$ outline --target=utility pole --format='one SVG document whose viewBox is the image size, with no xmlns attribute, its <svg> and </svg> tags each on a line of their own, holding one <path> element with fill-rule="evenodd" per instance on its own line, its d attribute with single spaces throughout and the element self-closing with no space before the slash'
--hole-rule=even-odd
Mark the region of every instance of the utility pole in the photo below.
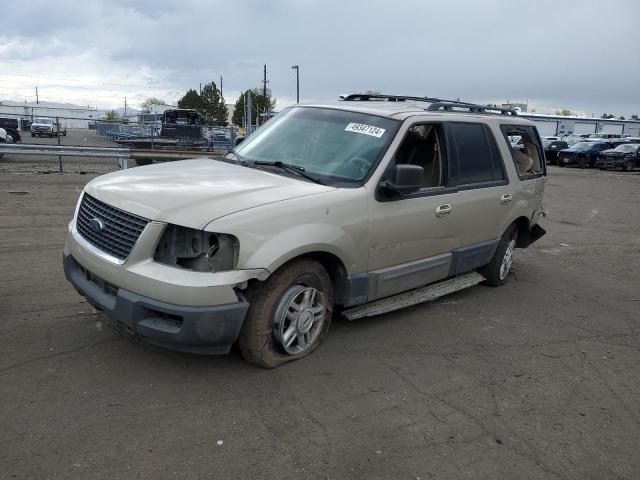
<svg viewBox="0 0 640 480">
<path fill-rule="evenodd" d="M 199 92 L 200 95 L 202 95 L 202 83 L 200 83 Z"/>
<path fill-rule="evenodd" d="M 219 89 L 220 93 L 220 97 L 223 97 L 223 78 L 221 74 L 220 79 L 220 85 Z"/>
<path fill-rule="evenodd" d="M 124 117 L 127 117 L 127 99 L 125 95 L 124 100 Z"/>
<path fill-rule="evenodd" d="M 39 104 L 38 88 L 36 85 L 35 89 L 36 93 L 36 103 Z"/>
<path fill-rule="evenodd" d="M 267 117 L 268 104 L 267 97 L 267 67 L 265 63 L 263 73 L 263 90 L 264 112 L 264 119 L 263 119 L 266 123 Z"/>
<path fill-rule="evenodd" d="M 299 66 L 297 65 L 293 65 L 291 68 L 295 70 L 296 70 L 296 103 L 299 103 L 300 99 L 299 90 Z"/>
</svg>

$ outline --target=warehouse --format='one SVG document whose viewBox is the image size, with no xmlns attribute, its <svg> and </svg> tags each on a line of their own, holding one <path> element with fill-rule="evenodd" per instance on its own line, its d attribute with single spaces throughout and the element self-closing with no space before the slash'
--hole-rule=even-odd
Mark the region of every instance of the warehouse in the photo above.
<svg viewBox="0 0 640 480">
<path fill-rule="evenodd" d="M 520 116 L 532 120 L 536 124 L 541 136 L 548 136 L 553 135 L 566 136 L 574 134 L 589 134 L 598 133 L 615 134 L 627 136 L 640 136 L 640 121 L 636 120 L 625 120 L 551 115 L 523 114 Z"/>
</svg>

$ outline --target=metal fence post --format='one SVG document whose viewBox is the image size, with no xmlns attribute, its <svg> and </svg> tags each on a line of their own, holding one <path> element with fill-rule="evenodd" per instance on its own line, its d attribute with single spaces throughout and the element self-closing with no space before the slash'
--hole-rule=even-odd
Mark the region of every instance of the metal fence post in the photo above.
<svg viewBox="0 0 640 480">
<path fill-rule="evenodd" d="M 152 124 L 151 131 L 151 149 L 154 149 L 154 141 L 155 131 L 157 119 L 157 114 L 154 114 L 154 120 Z"/>
<path fill-rule="evenodd" d="M 56 117 L 56 121 L 57 129 L 56 134 L 58 147 L 59 146 L 61 145 L 60 138 L 60 126 L 59 117 Z M 59 173 L 63 173 L 62 156 L 58 156 L 59 162 Z"/>
</svg>

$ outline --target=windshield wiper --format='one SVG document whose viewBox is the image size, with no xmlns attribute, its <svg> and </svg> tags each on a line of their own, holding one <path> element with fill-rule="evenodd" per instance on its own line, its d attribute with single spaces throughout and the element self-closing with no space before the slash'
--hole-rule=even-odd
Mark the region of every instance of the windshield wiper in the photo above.
<svg viewBox="0 0 640 480">
<path fill-rule="evenodd" d="M 246 166 L 250 165 L 249 164 L 248 161 L 247 161 L 236 151 L 235 147 L 228 152 L 235 156 L 241 165 Z"/>
<path fill-rule="evenodd" d="M 301 166 L 286 163 L 279 161 L 254 161 L 252 165 L 258 165 L 271 166 L 276 167 L 291 173 L 294 173 L 315 183 L 326 186 L 327 184 L 321 180 L 305 172 L 305 168 Z"/>
</svg>

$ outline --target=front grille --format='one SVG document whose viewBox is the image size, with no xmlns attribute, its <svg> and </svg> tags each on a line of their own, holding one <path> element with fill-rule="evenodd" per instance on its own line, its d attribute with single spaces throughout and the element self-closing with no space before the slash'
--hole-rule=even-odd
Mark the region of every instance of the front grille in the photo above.
<svg viewBox="0 0 640 480">
<path fill-rule="evenodd" d="M 81 236 L 91 244 L 108 254 L 121 260 L 126 260 L 149 220 L 139 216 L 125 212 L 98 200 L 85 193 L 78 212 L 76 227 Z"/>
</svg>

